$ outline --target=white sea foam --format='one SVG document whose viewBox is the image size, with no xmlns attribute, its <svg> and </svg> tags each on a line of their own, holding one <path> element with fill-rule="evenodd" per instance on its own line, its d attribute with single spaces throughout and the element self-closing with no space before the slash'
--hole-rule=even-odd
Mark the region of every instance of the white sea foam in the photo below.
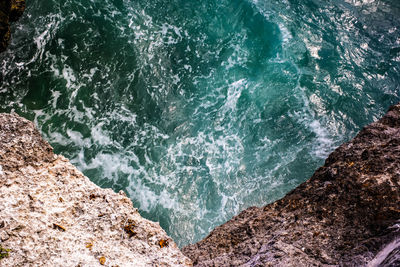
<svg viewBox="0 0 400 267">
<path fill-rule="evenodd" d="M 244 44 L 238 43 L 233 43 L 230 48 L 233 48 L 233 52 L 226 61 L 221 62 L 221 66 L 223 66 L 228 70 L 234 67 L 241 66 L 245 64 L 247 62 L 249 54 L 250 54 L 248 50 Z M 241 40 L 242 43 L 245 40 Z"/>
<path fill-rule="evenodd" d="M 113 143 L 109 136 L 109 135 L 108 131 L 104 131 L 102 127 L 106 124 L 103 122 L 99 122 L 98 124 L 94 125 L 91 129 L 91 139 L 98 144 L 106 146 L 107 145 L 109 145 Z"/>
<path fill-rule="evenodd" d="M 46 50 L 45 49 L 46 45 L 51 39 L 55 33 L 58 29 L 59 25 L 64 21 L 64 18 L 58 14 L 53 14 L 55 15 L 50 15 L 44 19 L 51 22 L 45 24 L 43 27 L 35 28 L 39 31 L 38 35 L 34 37 L 34 41 L 37 46 L 37 51 L 34 56 L 31 60 L 31 62 L 38 60 L 42 61 L 43 59 L 43 54 L 44 54 Z"/>
<path fill-rule="evenodd" d="M 304 89 L 300 89 L 299 92 L 300 96 L 299 100 L 303 100 L 303 108 L 300 112 L 294 113 L 294 117 L 301 123 L 306 127 L 310 129 L 315 135 L 316 139 L 314 143 L 314 147 L 313 151 L 315 156 L 319 158 L 324 158 L 332 151 L 334 147 L 334 143 L 330 135 L 327 130 L 327 127 L 323 127 L 319 119 L 317 119 L 313 110 L 310 105 L 310 102 L 304 92 Z"/>
<path fill-rule="evenodd" d="M 59 98 L 61 95 L 62 94 L 58 91 L 53 91 L 52 94 L 52 106 L 55 110 L 57 107 L 57 102 Z"/>
<path fill-rule="evenodd" d="M 292 38 L 292 36 L 287 28 L 283 23 L 279 23 L 278 25 L 281 33 L 283 45 L 287 45 L 290 41 Z"/>
<path fill-rule="evenodd" d="M 129 194 L 135 199 L 139 200 L 140 204 L 140 209 L 149 212 L 154 209 L 158 204 L 167 209 L 176 209 L 176 211 L 180 211 L 176 196 L 172 196 L 164 190 L 160 194 L 156 194 L 153 189 L 143 185 L 141 181 L 136 179 L 132 179 L 131 184 L 128 188 Z"/>
<path fill-rule="evenodd" d="M 318 158 L 326 158 L 326 156 L 330 153 L 333 148 L 333 142 L 331 138 L 329 138 L 326 128 L 322 127 L 319 121 L 315 120 L 310 123 L 310 127 L 316 135 L 317 136 L 316 149 L 315 147 L 314 152 Z"/>
<path fill-rule="evenodd" d="M 229 110 L 233 110 L 236 108 L 237 102 L 240 96 L 241 96 L 241 92 L 247 87 L 246 79 L 241 79 L 239 80 L 234 82 L 229 85 L 228 88 L 227 97 L 224 105 L 225 109 L 225 111 Z"/>
</svg>

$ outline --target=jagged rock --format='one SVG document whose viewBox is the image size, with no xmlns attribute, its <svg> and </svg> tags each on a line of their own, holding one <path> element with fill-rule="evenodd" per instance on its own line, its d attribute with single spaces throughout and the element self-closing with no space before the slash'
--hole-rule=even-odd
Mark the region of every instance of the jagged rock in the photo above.
<svg viewBox="0 0 400 267">
<path fill-rule="evenodd" d="M 14 114 L 0 114 L 0 266 L 147 266 L 191 266 L 191 261 L 183 255 L 173 241 L 158 224 L 142 218 L 123 192 L 115 193 L 110 189 L 101 189 L 90 181 L 65 158 L 54 154 L 50 145 L 44 141 L 32 123 Z"/>
<path fill-rule="evenodd" d="M 1 0 L 0 3 L 0 52 L 4 52 L 7 47 L 10 40 L 10 27 L 9 22 L 13 22 L 17 21 L 24 11 L 25 9 L 25 0 Z"/>
<path fill-rule="evenodd" d="M 389 112 L 380 120 L 366 127 L 351 141 L 340 146 L 326 159 L 324 166 L 318 169 L 310 179 L 279 200 L 262 208 L 254 207 L 248 208 L 226 223 L 213 230 L 204 240 L 183 249 L 184 254 L 191 258 L 196 266 L 367 266 L 396 266 L 399 261 L 400 235 L 400 103 L 390 108 Z"/>
</svg>

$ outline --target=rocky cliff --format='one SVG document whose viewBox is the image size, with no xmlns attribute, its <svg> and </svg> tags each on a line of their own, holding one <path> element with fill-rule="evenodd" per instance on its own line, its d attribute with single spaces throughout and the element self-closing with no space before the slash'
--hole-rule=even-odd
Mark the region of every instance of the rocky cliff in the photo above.
<svg viewBox="0 0 400 267">
<path fill-rule="evenodd" d="M 115 193 L 110 189 L 102 189 L 94 184 L 63 157 L 54 154 L 50 145 L 44 141 L 32 123 L 16 115 L 0 113 L 0 266 L 136 266 L 191 266 L 191 261 L 182 254 L 173 241 L 158 224 L 142 218 L 123 192 Z"/>
<path fill-rule="evenodd" d="M 261 208 L 251 207 L 211 232 L 204 240 L 184 248 L 183 252 L 199 266 L 400 266 L 400 105 L 396 105 L 379 121 L 364 128 L 352 141 L 342 145 L 329 156 L 324 165 L 307 181 L 280 200 Z M 191 266 L 192 262 L 180 252 L 176 245 L 156 223 L 143 219 L 123 192 L 117 194 L 109 189 L 101 189 L 92 183 L 63 157 L 54 154 L 50 145 L 42 139 L 32 123 L 16 115 L 0 114 L 0 266 Z M 10 39 L 10 22 L 16 21 L 22 14 L 25 8 L 25 0 L 0 0 L 0 52 L 5 51 Z"/>
<path fill-rule="evenodd" d="M 342 145 L 329 156 L 324 165 L 309 179 L 280 200 L 261 208 L 251 207 L 213 231 L 204 240 L 184 248 L 183 252 L 199 266 L 400 266 L 400 104 L 392 107 L 382 119 L 364 128 L 352 141 Z M 141 218 L 129 199 L 122 192 L 118 194 L 109 189 L 101 189 L 92 183 L 63 157 L 54 154 L 50 145 L 42 139 L 32 123 L 16 115 L 0 113 L 0 266 L 191 266 L 191 261 L 183 256 L 175 244 L 157 224 Z"/>
<path fill-rule="evenodd" d="M 10 40 L 11 33 L 10 32 L 10 27 L 9 23 L 17 21 L 24 11 L 25 9 L 25 0 L 0 0 L 0 52 L 3 52 L 7 47 Z"/>
<path fill-rule="evenodd" d="M 191 258 L 196 266 L 400 266 L 400 103 L 390 108 L 389 112 L 380 120 L 366 127 L 351 141 L 340 146 L 326 159 L 324 166 L 318 169 L 310 179 L 293 190 L 282 199 L 261 208 L 255 207 L 248 208 L 226 223 L 213 230 L 204 240 L 183 249 L 184 254 Z"/>
</svg>

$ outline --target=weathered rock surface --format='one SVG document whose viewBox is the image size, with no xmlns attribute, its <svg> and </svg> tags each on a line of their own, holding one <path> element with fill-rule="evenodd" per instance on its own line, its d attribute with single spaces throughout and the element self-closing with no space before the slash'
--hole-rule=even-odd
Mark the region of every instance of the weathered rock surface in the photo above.
<svg viewBox="0 0 400 267">
<path fill-rule="evenodd" d="M 115 193 L 110 189 L 102 189 L 94 184 L 63 157 L 54 155 L 51 147 L 40 135 L 32 123 L 16 115 L 0 114 L 0 259 L 0 266 L 168 266 L 191 266 L 191 261 L 182 254 L 175 244 L 158 224 L 142 218 L 124 193 Z"/>
<path fill-rule="evenodd" d="M 3 52 L 7 47 L 10 40 L 10 27 L 9 23 L 17 21 L 24 11 L 25 9 L 25 0 L 0 0 L 0 52 Z"/>
<path fill-rule="evenodd" d="M 284 198 L 262 208 L 252 207 L 245 210 L 229 221 L 213 230 L 204 240 L 183 249 L 184 254 L 191 258 L 196 266 L 204 266 L 400 266 L 400 194 L 400 104 L 390 108 L 389 112 L 380 120 L 366 127 L 351 141 L 340 146 L 326 159 L 324 166 L 318 169 L 310 179 L 289 193 Z"/>
</svg>

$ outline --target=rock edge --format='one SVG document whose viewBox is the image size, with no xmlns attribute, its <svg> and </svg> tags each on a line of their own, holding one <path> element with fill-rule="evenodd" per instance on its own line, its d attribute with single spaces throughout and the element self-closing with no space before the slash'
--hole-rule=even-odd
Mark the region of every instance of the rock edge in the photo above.
<svg viewBox="0 0 400 267">
<path fill-rule="evenodd" d="M 173 241 L 158 224 L 142 218 L 133 206 L 131 201 L 122 191 L 118 194 L 109 189 L 101 189 L 93 183 L 73 166 L 65 157 L 54 154 L 51 146 L 43 140 L 33 123 L 14 114 L 0 114 L 0 243 L 1 253 L 0 266 L 169 266 L 192 266 L 191 261 L 183 255 Z"/>
<path fill-rule="evenodd" d="M 400 104 L 391 107 L 386 115 L 378 121 L 367 126 L 351 141 L 342 145 L 329 155 L 322 167 L 317 170 L 311 178 L 289 193 L 283 198 L 262 208 L 250 207 L 224 224 L 216 228 L 204 239 L 197 243 L 184 247 L 182 252 L 193 260 L 195 266 L 400 266 Z"/>
</svg>

